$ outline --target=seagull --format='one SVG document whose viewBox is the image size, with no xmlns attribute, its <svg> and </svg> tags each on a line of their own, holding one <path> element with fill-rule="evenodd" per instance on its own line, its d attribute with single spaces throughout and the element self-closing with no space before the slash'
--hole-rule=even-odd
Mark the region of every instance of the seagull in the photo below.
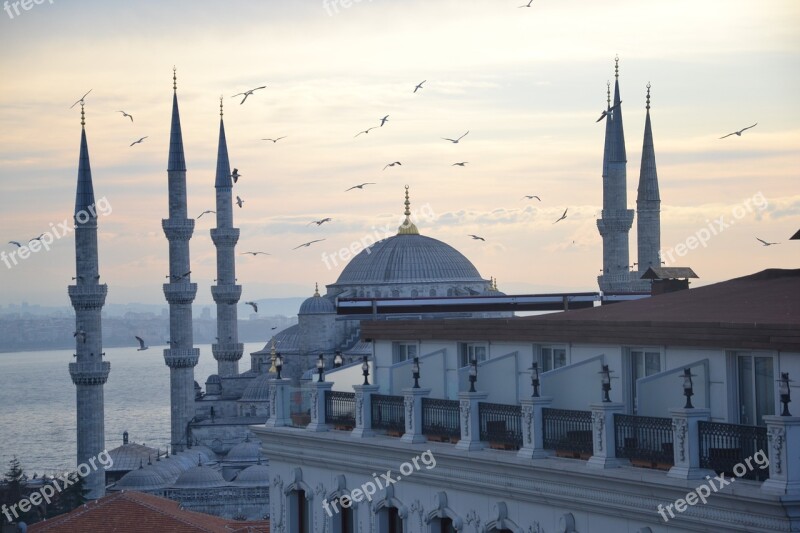
<svg viewBox="0 0 800 533">
<path fill-rule="evenodd" d="M 205 214 L 213 213 L 216 214 L 216 211 L 212 210 L 206 210 L 202 212 L 197 218 L 198 219 L 200 218 Z"/>
<path fill-rule="evenodd" d="M 16 245 L 18 248 L 22 246 L 21 243 L 20 243 L 16 241 L 10 241 L 7 243 L 11 244 Z"/>
<path fill-rule="evenodd" d="M 324 218 L 322 219 L 309 222 L 308 226 L 309 225 L 313 223 L 317 224 L 319 226 L 326 222 L 332 221 L 332 218 L 328 217 L 329 218 Z"/>
<path fill-rule="evenodd" d="M 188 271 L 180 276 L 171 276 L 169 275 L 165 277 L 168 278 L 172 278 L 172 280 L 178 280 L 183 279 L 190 275 L 192 271 Z"/>
<path fill-rule="evenodd" d="M 131 119 L 131 122 L 133 122 L 133 118 L 132 115 L 129 114 L 124 111 L 120 110 L 118 112 L 122 113 L 123 117 L 123 118 L 127 117 Z"/>
<path fill-rule="evenodd" d="M 608 115 L 610 111 L 614 110 L 617 107 L 623 102 L 621 100 L 619 103 L 601 112 L 601 116 L 596 120 L 596 123 L 599 122 L 604 119 Z"/>
<path fill-rule="evenodd" d="M 282 136 L 274 139 L 270 138 L 263 138 L 260 140 L 267 141 L 272 141 L 273 143 L 277 143 L 277 141 L 278 141 L 287 137 L 288 136 Z"/>
<path fill-rule="evenodd" d="M 751 128 L 755 127 L 758 123 L 756 123 L 752 125 L 744 128 L 740 130 L 730 133 L 724 136 L 719 138 L 719 139 L 723 139 L 732 135 L 734 135 L 741 136 L 744 131 Z"/>
<path fill-rule="evenodd" d="M 370 130 L 377 128 L 378 127 L 371 127 L 358 133 L 353 137 L 356 137 L 360 135 L 365 133 L 369 133 Z"/>
<path fill-rule="evenodd" d="M 459 166 L 464 167 L 464 166 L 469 163 L 465 161 L 463 162 L 458 162 L 451 165 L 452 166 Z"/>
<path fill-rule="evenodd" d="M 402 163 L 398 161 L 396 161 L 385 165 L 386 166 L 382 169 L 384 170 L 389 167 L 398 166 L 402 166 Z"/>
<path fill-rule="evenodd" d="M 456 139 L 444 138 L 441 139 L 447 140 L 455 144 L 456 144 L 464 137 L 470 132 L 468 130 L 466 133 Z"/>
<path fill-rule="evenodd" d="M 266 88 L 266 86 L 261 86 L 256 88 L 248 90 L 244 92 L 233 95 L 230 97 L 235 97 L 239 96 L 244 95 L 244 97 L 240 103 L 240 105 L 244 103 L 248 96 L 253 95 L 254 91 Z"/>
<path fill-rule="evenodd" d="M 535 198 L 539 201 L 541 201 L 541 200 L 538 196 L 534 195 L 526 195 L 521 198 L 526 199 L 531 199 Z"/>
<path fill-rule="evenodd" d="M 86 341 L 86 332 L 82 330 L 78 330 L 73 333 L 73 337 L 80 340 L 83 343 L 87 342 Z"/>
<path fill-rule="evenodd" d="M 272 328 L 271 326 L 271 330 L 273 330 L 277 329 L 277 326 L 273 326 Z"/>
<path fill-rule="evenodd" d="M 236 203 L 241 209 L 242 207 L 244 202 L 237 194 L 236 199 Z"/>
<path fill-rule="evenodd" d="M 245 305 L 249 305 L 253 308 L 256 313 L 258 312 L 258 308 L 257 303 L 251 301 L 249 302 L 244 302 Z"/>
<path fill-rule="evenodd" d="M 416 86 L 414 89 L 413 93 L 416 93 L 418 89 L 422 89 L 423 88 L 423 84 L 428 80 L 423 80 L 423 81 L 416 85 Z"/>
<path fill-rule="evenodd" d="M 363 190 L 363 188 L 365 185 L 374 184 L 376 184 L 372 182 L 368 182 L 358 185 L 354 186 L 347 189 L 344 191 L 346 192 L 350 190 L 358 188 L 359 189 Z"/>
<path fill-rule="evenodd" d="M 326 239 L 322 238 L 324 239 L 319 239 L 310 241 L 306 243 L 300 245 L 292 249 L 295 250 L 302 247 L 308 247 L 312 244 L 316 242 L 318 242 L 326 240 Z"/>
<path fill-rule="evenodd" d="M 246 255 L 247 254 L 254 256 L 261 255 L 271 255 L 271 254 L 261 251 L 245 251 L 247 252 L 242 252 L 242 255 Z"/>
<path fill-rule="evenodd" d="M 565 219 L 567 216 L 568 207 L 564 212 L 559 219 L 556 220 L 553 224 Z"/>
<path fill-rule="evenodd" d="M 31 242 L 35 240 L 37 240 L 41 241 L 41 238 L 45 235 L 43 234 L 45 233 L 41 234 L 37 237 L 35 237 L 29 240 L 29 242 Z"/>
<path fill-rule="evenodd" d="M 79 103 L 83 103 L 84 98 L 93 90 L 91 89 L 86 93 L 78 100 L 70 106 L 70 110 L 71 109 L 76 105 Z"/>
<path fill-rule="evenodd" d="M 528 4 L 519 6 L 517 7 L 521 8 L 528 8 L 532 7 L 531 5 L 533 0 L 529 0 Z"/>
<path fill-rule="evenodd" d="M 84 279 L 83 276 L 79 276 L 75 277 L 72 277 L 72 280 L 82 280 Z"/>
<path fill-rule="evenodd" d="M 389 115 L 387 115 L 380 119 L 380 123 L 381 122 L 379 127 L 382 127 L 388 120 Z"/>
<path fill-rule="evenodd" d="M 763 246 L 768 246 L 777 244 L 781 244 L 780 243 L 772 242 L 768 242 L 756 237 L 757 240 L 763 244 Z"/>
<path fill-rule="evenodd" d="M 143 351 L 148 349 L 148 346 L 147 346 L 142 338 L 138 336 L 135 336 L 135 337 L 139 344 L 139 349 L 138 347 L 137 351 Z"/>
<path fill-rule="evenodd" d="M 130 144 L 130 148 L 131 147 L 136 144 L 140 143 L 144 142 L 142 141 L 148 137 L 149 136 L 145 136 Z"/>
<path fill-rule="evenodd" d="M 232 173 L 231 176 L 232 180 L 233 178 L 234 183 L 237 183 L 240 176 L 242 176 L 238 173 L 238 169 L 236 168 L 234 168 Z"/>
<path fill-rule="evenodd" d="M 473 240 L 478 240 L 485 241 L 485 238 L 472 234 L 471 234 L 467 236 L 469 236 L 473 238 Z"/>
</svg>

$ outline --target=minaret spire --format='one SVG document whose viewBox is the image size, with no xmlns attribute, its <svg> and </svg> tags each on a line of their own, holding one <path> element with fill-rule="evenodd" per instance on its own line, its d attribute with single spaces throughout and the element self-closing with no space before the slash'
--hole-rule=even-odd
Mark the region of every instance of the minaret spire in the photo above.
<svg viewBox="0 0 800 533">
<path fill-rule="evenodd" d="M 195 414 L 194 367 L 198 362 L 199 350 L 193 346 L 192 305 L 198 286 L 190 281 L 191 274 L 189 244 L 194 228 L 194 220 L 187 217 L 186 170 L 178 105 L 176 69 L 173 67 L 173 103 L 168 164 L 169 218 L 162 220 L 162 227 L 169 242 L 169 282 L 164 284 L 163 288 L 170 311 L 170 348 L 164 350 L 165 363 L 170 369 L 171 415 L 171 443 L 174 451 L 180 451 L 191 444 L 188 440 L 190 422 Z"/>
<path fill-rule="evenodd" d="M 639 272 L 644 272 L 650 267 L 660 267 L 660 198 L 653 139 L 650 114 L 650 82 L 647 86 L 646 107 L 646 115 L 640 172 L 637 199 L 637 224 L 638 268 Z"/>
<path fill-rule="evenodd" d="M 407 184 L 405 187 L 405 203 L 404 201 L 405 209 L 404 214 L 405 218 L 398 230 L 398 235 L 419 235 L 418 229 L 413 223 L 410 218 L 411 214 L 410 207 L 409 191 L 409 187 Z"/>
<path fill-rule="evenodd" d="M 110 371 L 110 363 L 103 361 L 101 315 L 107 293 L 107 285 L 99 283 L 99 270 L 97 236 L 97 218 L 85 125 L 84 105 L 81 101 L 81 137 L 74 219 L 75 228 L 76 284 L 68 286 L 68 292 L 75 314 L 76 361 L 69 364 L 69 372 L 76 387 L 77 427 L 77 465 L 87 464 L 105 449 L 104 426 L 104 387 Z M 105 495 L 105 481 L 103 470 L 94 470 L 86 478 L 87 498 L 95 499 Z"/>
<path fill-rule="evenodd" d="M 216 228 L 209 230 L 216 249 L 217 263 L 217 284 L 211 287 L 212 296 L 217 306 L 217 343 L 212 345 L 212 352 L 218 363 L 218 376 L 230 378 L 239 374 L 238 363 L 242 356 L 244 347 L 238 340 L 238 320 L 237 305 L 243 288 L 236 284 L 235 263 L 235 248 L 241 231 L 233 226 L 232 180 L 223 117 L 223 100 L 220 96 L 220 124 L 215 184 L 216 196 Z"/>
</svg>

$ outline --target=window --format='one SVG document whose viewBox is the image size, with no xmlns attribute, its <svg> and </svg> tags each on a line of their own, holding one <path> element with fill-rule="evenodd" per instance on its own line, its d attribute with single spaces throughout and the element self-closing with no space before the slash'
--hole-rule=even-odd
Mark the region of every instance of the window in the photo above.
<svg viewBox="0 0 800 533">
<path fill-rule="evenodd" d="M 429 293 L 430 296 L 433 297 L 437 296 L 437 293 L 435 289 L 431 289 Z"/>
<path fill-rule="evenodd" d="M 764 425 L 763 416 L 768 415 L 773 415 L 775 411 L 774 386 L 775 377 L 773 366 L 773 358 L 769 356 L 757 355 L 746 352 L 736 352 L 736 361 L 738 378 L 739 422 L 746 425 Z"/>
<path fill-rule="evenodd" d="M 311 516 L 310 507 L 311 503 L 307 498 L 304 490 L 295 490 L 289 494 L 289 515 L 292 519 L 289 523 L 289 529 L 291 533 L 311 533 L 311 526 L 310 522 Z"/>
<path fill-rule="evenodd" d="M 567 364 L 566 355 L 566 348 L 557 346 L 542 346 L 540 349 L 540 368 L 544 372 L 565 366 Z"/>
<path fill-rule="evenodd" d="M 460 346 L 460 365 L 462 368 L 471 364 L 472 359 L 476 359 L 478 363 L 483 362 L 487 359 L 487 348 L 484 344 L 466 343 L 462 343 Z"/>
<path fill-rule="evenodd" d="M 399 363 L 413 358 L 417 356 L 417 345 L 414 343 L 394 342 L 393 345 L 393 363 Z"/>
<path fill-rule="evenodd" d="M 641 378 L 655 374 L 661 371 L 661 355 L 660 351 L 641 348 L 634 348 L 629 350 L 630 388 L 630 395 L 633 412 L 635 415 L 638 406 L 637 395 L 636 381 Z"/>
<path fill-rule="evenodd" d="M 388 533 L 403 533 L 403 524 L 402 520 L 399 515 L 399 509 L 392 507 L 386 509 L 387 516 L 388 520 Z"/>
<path fill-rule="evenodd" d="M 437 519 L 438 524 L 433 531 L 436 533 L 456 533 L 456 529 L 454 528 L 452 519 L 448 518 Z"/>
<path fill-rule="evenodd" d="M 341 498 L 338 498 L 333 506 L 338 512 L 332 515 L 332 533 L 354 533 L 354 515 L 351 501 L 347 503 L 351 504 L 347 507 L 343 507 Z"/>
<path fill-rule="evenodd" d="M 414 298 L 418 297 L 418 291 L 415 289 L 414 288 L 411 292 L 411 297 Z"/>
</svg>

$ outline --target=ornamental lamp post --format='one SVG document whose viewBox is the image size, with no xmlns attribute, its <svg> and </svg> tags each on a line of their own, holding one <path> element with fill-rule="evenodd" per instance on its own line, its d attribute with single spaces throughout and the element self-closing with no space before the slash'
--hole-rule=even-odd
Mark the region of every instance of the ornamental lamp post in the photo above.
<svg viewBox="0 0 800 533">
<path fill-rule="evenodd" d="M 469 377 L 470 387 L 469 392 L 476 392 L 475 386 L 476 380 L 477 382 L 478 364 L 477 359 L 473 358 L 470 363 Z"/>
<path fill-rule="evenodd" d="M 789 380 L 789 372 L 781 372 L 781 377 L 778 381 L 779 385 L 780 400 L 783 405 L 781 416 L 791 416 L 788 409 L 788 405 L 791 401 L 790 394 L 790 387 L 789 383 L 794 380 Z"/>
<path fill-rule="evenodd" d="M 318 374 L 318 382 L 322 383 L 324 380 L 323 376 L 325 364 L 324 361 L 324 357 L 322 353 L 320 353 L 317 361 L 316 366 Z"/>
<path fill-rule="evenodd" d="M 690 368 L 684 368 L 684 373 L 679 377 L 683 378 L 683 392 L 686 397 L 686 403 L 684 407 L 686 409 L 690 409 L 694 407 L 691 402 L 691 398 L 694 394 L 693 389 L 693 382 L 692 377 L 696 376 L 692 374 Z"/>
<path fill-rule="evenodd" d="M 370 384 L 368 379 L 369 375 L 369 367 L 368 358 L 367 356 L 363 356 L 363 361 L 361 366 L 363 377 L 364 375 L 364 381 L 363 385 L 368 385 Z"/>
<path fill-rule="evenodd" d="M 602 390 L 604 395 L 603 402 L 610 402 L 609 393 L 611 389 L 611 372 L 607 364 L 602 364 L 601 371 L 598 373 L 602 375 L 601 376 Z"/>
<path fill-rule="evenodd" d="M 418 357 L 414 357 L 412 365 L 412 375 L 414 382 L 413 388 L 417 389 L 421 387 L 419 386 L 420 372 L 420 366 Z"/>
<path fill-rule="evenodd" d="M 275 377 L 279 380 L 282 379 L 281 373 L 282 371 L 283 364 L 283 360 L 282 356 L 280 352 L 278 352 L 275 357 L 275 361 L 274 365 L 276 370 L 277 376 Z"/>
<path fill-rule="evenodd" d="M 333 364 L 334 368 L 342 367 L 343 363 L 343 358 L 341 353 L 338 349 L 335 353 L 334 359 L 333 360 Z"/>
<path fill-rule="evenodd" d="M 539 387 L 540 389 L 540 382 L 539 373 L 538 362 L 534 361 L 531 368 L 532 373 L 531 374 L 531 381 L 533 390 L 532 397 L 540 397 Z"/>
</svg>

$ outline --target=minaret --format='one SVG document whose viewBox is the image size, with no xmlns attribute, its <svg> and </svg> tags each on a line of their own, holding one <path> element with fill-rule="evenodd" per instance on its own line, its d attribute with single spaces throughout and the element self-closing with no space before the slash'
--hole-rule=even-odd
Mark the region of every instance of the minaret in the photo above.
<svg viewBox="0 0 800 533">
<path fill-rule="evenodd" d="M 243 344 L 238 342 L 237 305 L 241 295 L 242 287 L 236 284 L 235 265 L 235 248 L 241 231 L 233 226 L 232 181 L 224 127 L 222 98 L 220 98 L 220 125 L 215 187 L 216 191 L 216 228 L 209 230 L 217 253 L 217 284 L 211 287 L 212 296 L 217 305 L 217 343 L 212 345 L 212 352 L 218 363 L 218 376 L 223 377 L 238 376 L 238 362 L 243 353 Z"/>
<path fill-rule="evenodd" d="M 620 292 L 630 292 L 629 251 L 628 234 L 632 224 L 634 214 L 633 210 L 627 209 L 626 170 L 627 163 L 618 77 L 618 56 L 615 60 L 615 82 L 613 107 L 610 100 L 610 86 L 606 121 L 605 142 L 603 162 L 603 208 L 601 218 L 597 220 L 598 229 L 603 241 L 603 274 L 597 278 L 601 291 Z"/>
<path fill-rule="evenodd" d="M 638 255 L 638 272 L 643 273 L 650 267 L 660 267 L 660 199 L 650 115 L 650 86 L 649 82 L 647 86 L 646 109 L 646 116 L 640 173 L 637 200 L 637 233 Z"/>
<path fill-rule="evenodd" d="M 101 310 L 104 305 L 108 286 L 99 282 L 98 248 L 97 241 L 97 216 L 85 128 L 84 105 L 81 101 L 81 138 L 74 220 L 75 228 L 76 284 L 68 286 L 68 292 L 76 317 L 76 362 L 69 363 L 69 372 L 76 387 L 77 401 L 77 465 L 87 464 L 105 449 L 104 428 L 104 387 L 110 371 L 110 363 L 102 361 L 102 343 Z M 85 486 L 88 490 L 87 499 L 97 499 L 105 495 L 105 475 L 103 469 L 91 469 L 91 473 L 85 479 Z"/>
<path fill-rule="evenodd" d="M 163 285 L 164 294 L 170 307 L 170 348 L 164 350 L 165 363 L 170 369 L 171 413 L 171 443 L 174 451 L 182 451 L 188 443 L 188 426 L 194 416 L 195 391 L 194 386 L 194 367 L 198 363 L 199 349 L 193 347 L 192 314 L 192 303 L 196 295 L 197 285 L 190 282 L 190 266 L 189 243 L 194 227 L 194 219 L 187 218 L 186 171 L 177 96 L 176 74 L 174 70 L 173 79 L 173 104 L 168 165 L 169 219 L 162 219 L 162 227 L 169 242 L 169 282 Z"/>
</svg>

